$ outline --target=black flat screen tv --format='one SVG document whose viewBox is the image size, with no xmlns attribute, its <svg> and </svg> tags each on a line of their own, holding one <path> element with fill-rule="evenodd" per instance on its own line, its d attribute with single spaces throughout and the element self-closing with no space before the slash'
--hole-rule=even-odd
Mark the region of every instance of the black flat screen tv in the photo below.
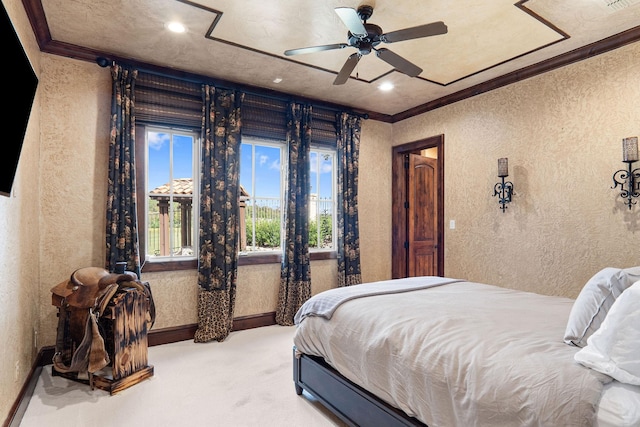
<svg viewBox="0 0 640 427">
<path fill-rule="evenodd" d="M 0 145 L 0 196 L 10 196 L 13 185 L 27 127 L 38 83 L 38 79 L 27 56 L 4 6 L 0 3 L 0 28 L 3 62 L 2 70 L 3 74 L 2 83 L 4 87 L 2 101 L 4 107 L 0 117 L 2 117 L 2 128 L 4 136 Z"/>
</svg>

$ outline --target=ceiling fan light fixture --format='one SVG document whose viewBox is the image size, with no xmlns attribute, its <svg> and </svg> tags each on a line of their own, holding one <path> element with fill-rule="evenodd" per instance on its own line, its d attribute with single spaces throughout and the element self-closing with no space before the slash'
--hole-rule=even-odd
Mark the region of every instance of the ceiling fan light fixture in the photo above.
<svg viewBox="0 0 640 427">
<path fill-rule="evenodd" d="M 384 82 L 378 86 L 379 90 L 387 92 L 387 91 L 391 91 L 394 87 L 393 83 L 389 82 Z"/>
</svg>

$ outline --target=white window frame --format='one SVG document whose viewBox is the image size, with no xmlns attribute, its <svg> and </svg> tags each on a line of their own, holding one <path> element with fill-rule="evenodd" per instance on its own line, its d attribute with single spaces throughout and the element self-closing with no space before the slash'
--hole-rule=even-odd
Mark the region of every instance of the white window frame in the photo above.
<svg viewBox="0 0 640 427">
<path fill-rule="evenodd" d="M 320 247 L 319 242 L 321 236 L 320 231 L 320 199 L 318 198 L 316 205 L 316 211 L 315 216 L 318 220 L 316 221 L 318 241 L 318 247 L 314 248 L 310 247 L 310 252 L 331 252 L 337 250 L 337 174 L 337 150 L 331 147 L 315 145 L 312 144 L 311 151 L 317 153 L 318 165 L 320 164 L 320 157 L 326 155 L 332 156 L 332 175 L 331 179 L 332 185 L 332 213 L 332 243 L 331 247 L 324 248 Z M 320 170 L 317 171 L 316 178 L 315 188 L 319 188 L 320 176 Z M 311 209 L 311 203 L 309 203 L 310 207 Z"/>
<path fill-rule="evenodd" d="M 199 183 L 200 171 L 200 153 L 201 141 L 200 134 L 194 130 L 182 128 L 155 126 L 145 126 L 145 198 L 144 211 L 145 243 L 145 252 L 144 257 L 146 262 L 154 263 L 196 260 L 198 257 L 199 247 L 199 243 L 198 239 L 200 187 Z M 193 138 L 192 156 L 192 177 L 193 182 L 192 203 L 192 212 L 191 237 L 193 253 L 189 255 L 179 255 L 170 253 L 169 255 L 156 255 L 150 254 L 150 237 L 148 221 L 149 215 L 149 211 L 150 191 L 154 188 L 150 188 L 149 181 L 149 133 L 152 132 L 170 134 L 170 145 L 173 146 L 173 135 L 179 135 L 188 136 Z M 171 147 L 170 154 L 169 181 L 172 185 L 174 180 L 173 171 L 173 147 Z M 171 193 L 169 207 L 170 230 L 173 230 L 173 193 Z M 170 242 L 169 246 L 174 247 L 171 243 L 174 237 L 172 232 L 170 232 Z"/>
</svg>

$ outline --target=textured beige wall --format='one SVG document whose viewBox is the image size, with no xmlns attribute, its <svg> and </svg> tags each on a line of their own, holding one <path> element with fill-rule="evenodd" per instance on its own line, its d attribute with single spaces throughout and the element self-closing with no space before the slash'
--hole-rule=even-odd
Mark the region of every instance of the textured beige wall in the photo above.
<svg viewBox="0 0 640 427">
<path fill-rule="evenodd" d="M 38 265 L 39 226 L 38 222 L 39 200 L 38 176 L 40 105 L 40 94 L 38 90 L 34 102 L 21 153 L 12 193 L 10 197 L 0 196 L 0 344 L 0 416 L 0 421 L 5 419 L 28 375 L 37 351 L 38 312 L 37 304 L 39 280 Z M 39 50 L 21 2 L 17 0 L 3 0 L 4 5 L 13 22 L 17 33 L 37 74 L 40 69 L 40 57 Z M 17 143 L 15 141 L 3 141 L 1 145 Z"/>
<path fill-rule="evenodd" d="M 41 326 L 42 346 L 55 344 L 56 309 L 51 303 L 50 287 L 69 278 L 71 272 L 80 267 L 104 265 L 105 253 L 105 236 L 106 180 L 109 133 L 111 80 L 109 71 L 94 64 L 45 54 L 42 58 L 41 90 L 41 121 L 40 194 L 40 300 L 39 309 Z"/>
<path fill-rule="evenodd" d="M 638 245 L 640 241 L 640 205 L 630 211 L 616 197 L 619 192 L 611 189 L 613 172 L 622 167 L 621 138 L 640 134 L 640 42 L 617 50 L 415 117 L 393 125 L 393 144 L 400 144 L 439 134 L 445 134 L 445 275 L 542 293 L 575 297 L 591 275 L 606 266 L 628 267 L 640 264 Z M 514 184 L 516 194 L 506 213 L 502 213 L 492 192 L 497 179 L 497 161 L 499 157 L 509 157 L 510 179 Z M 456 220 L 456 229 L 448 229 L 450 219 Z"/>
<path fill-rule="evenodd" d="M 392 245 L 391 214 L 392 208 L 391 201 L 391 153 L 392 125 L 371 120 L 363 121 L 362 130 L 360 152 L 358 197 L 359 209 L 360 238 L 362 278 L 365 282 L 391 279 L 391 251 Z"/>
</svg>

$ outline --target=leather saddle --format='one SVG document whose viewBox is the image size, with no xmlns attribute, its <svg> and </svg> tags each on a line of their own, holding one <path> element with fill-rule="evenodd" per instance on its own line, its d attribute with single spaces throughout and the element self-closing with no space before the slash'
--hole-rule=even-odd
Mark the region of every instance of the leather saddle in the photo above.
<svg viewBox="0 0 640 427">
<path fill-rule="evenodd" d="M 86 372 L 91 374 L 102 369 L 110 363 L 109 357 L 98 323 L 99 318 L 103 315 L 109 302 L 121 286 L 136 288 L 141 291 L 148 297 L 150 304 L 150 312 L 147 317 L 147 323 L 151 326 L 155 319 L 155 310 L 149 286 L 138 281 L 136 274 L 131 272 L 126 272 L 122 274 L 111 273 L 100 267 L 85 267 L 74 271 L 68 280 L 60 283 L 52 288 L 52 304 L 59 307 L 59 315 L 55 354 L 53 358 L 53 364 L 56 370 L 63 373 L 76 372 Z M 71 360 L 68 365 L 63 362 L 70 357 L 64 357 L 65 352 L 69 352 L 69 339 L 72 344 Z"/>
</svg>

